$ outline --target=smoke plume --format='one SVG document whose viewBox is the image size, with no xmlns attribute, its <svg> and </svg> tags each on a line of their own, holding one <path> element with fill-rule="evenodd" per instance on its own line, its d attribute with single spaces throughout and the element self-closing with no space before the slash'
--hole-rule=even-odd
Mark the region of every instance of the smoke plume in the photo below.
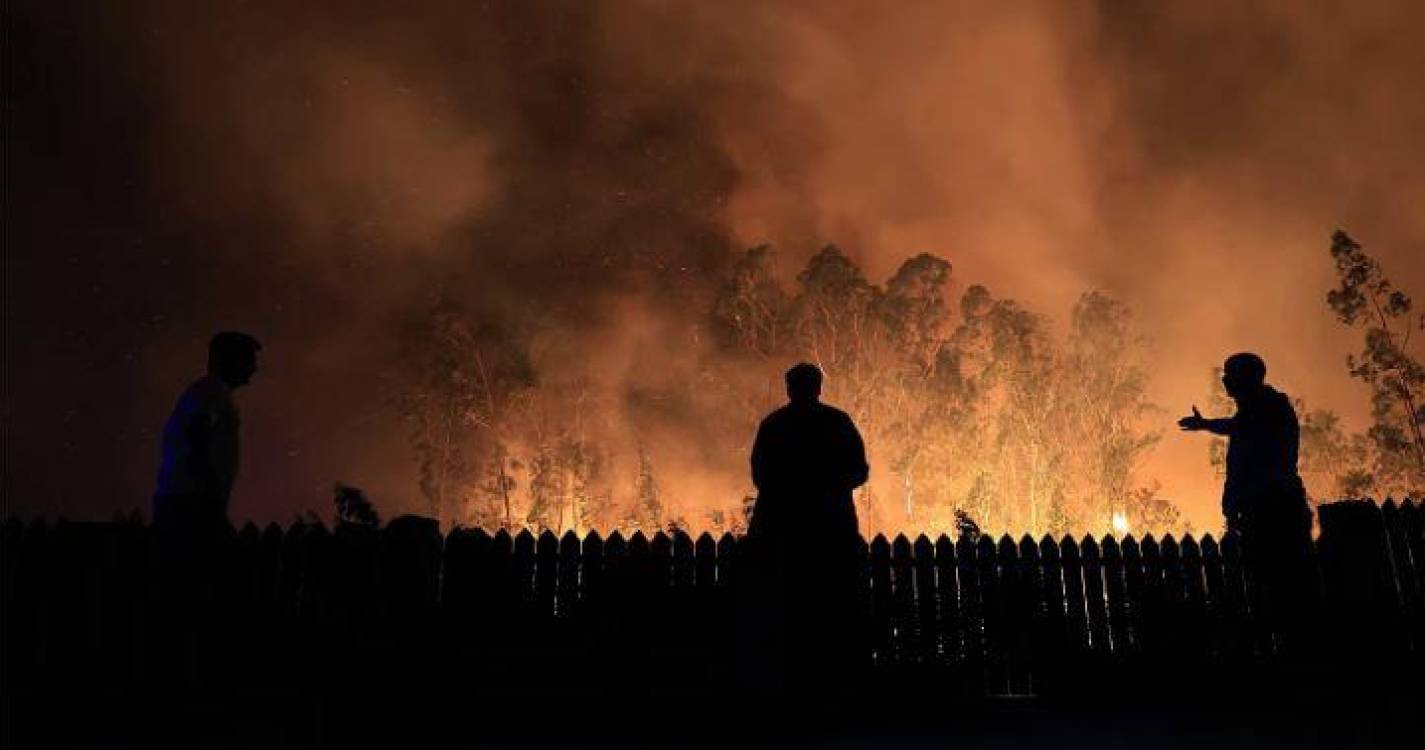
<svg viewBox="0 0 1425 750">
<path fill-rule="evenodd" d="M 177 392 L 201 371 L 206 337 L 219 328 L 246 328 L 264 340 L 262 373 L 239 397 L 244 415 L 244 467 L 233 515 L 276 521 L 326 503 L 335 479 L 363 486 L 388 516 L 422 509 L 406 427 L 391 412 L 407 323 L 450 303 L 527 356 L 533 386 L 582 378 L 607 397 L 609 439 L 662 445 L 660 474 L 693 490 L 737 494 L 740 436 L 709 435 L 696 407 L 659 399 L 695 381 L 714 347 L 698 330 L 726 268 L 746 246 L 775 244 L 789 276 L 824 243 L 838 243 L 878 281 L 920 251 L 951 259 L 958 279 L 980 283 L 1061 320 L 1081 291 L 1099 288 L 1129 303 L 1154 341 L 1154 397 L 1172 413 L 1206 398 L 1209 368 L 1237 349 L 1263 353 L 1273 383 L 1361 423 L 1366 394 L 1347 379 L 1341 359 L 1353 344 L 1322 303 L 1332 272 L 1326 251 L 1333 228 L 1348 227 L 1406 288 L 1425 295 L 1425 96 L 1425 12 L 1410 3 L 1195 2 L 1166 5 L 999 2 L 770 4 L 754 2 L 431 2 L 417 6 L 267 1 L 240 3 L 143 2 L 103 9 L 21 2 L 8 12 L 6 286 L 5 493 L 9 510 L 99 517 L 144 504 L 156 464 L 158 429 Z M 1148 467 L 1199 528 L 1216 527 L 1214 481 L 1200 440 L 1169 434 Z M 761 371 L 741 382 L 751 403 L 774 405 Z"/>
</svg>

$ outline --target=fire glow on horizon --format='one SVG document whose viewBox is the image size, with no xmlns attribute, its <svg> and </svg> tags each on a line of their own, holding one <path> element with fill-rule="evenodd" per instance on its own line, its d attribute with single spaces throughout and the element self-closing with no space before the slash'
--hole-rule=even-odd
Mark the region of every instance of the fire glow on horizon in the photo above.
<svg viewBox="0 0 1425 750">
<path fill-rule="evenodd" d="M 1172 420 L 1207 396 L 1211 368 L 1234 350 L 1259 350 L 1276 385 L 1363 427 L 1370 403 L 1341 363 L 1355 345 L 1321 301 L 1333 278 L 1325 247 L 1335 226 L 1350 227 L 1405 287 L 1424 294 L 1425 165 L 1425 10 L 1384 0 L 1321 8 L 1287 0 L 1243 5 L 1223 0 L 1142 7 L 960 1 L 900 6 L 831 2 L 792 7 L 753 2 L 423 3 L 419 9 L 258 1 L 214 7 L 151 0 L 95 11 L 43 3 L 18 8 L 15 195 L 7 333 L 13 392 L 31 394 L 9 410 L 5 486 L 18 511 L 101 518 L 143 503 L 151 490 L 157 430 L 177 391 L 202 368 L 202 343 L 217 328 L 248 328 L 264 341 L 263 372 L 239 397 L 244 411 L 244 471 L 232 509 L 238 516 L 283 521 L 308 508 L 327 512 L 333 480 L 363 486 L 387 515 L 426 511 L 411 432 L 391 402 L 414 393 L 402 380 L 411 334 L 446 304 L 458 305 L 480 349 L 512 365 L 491 377 L 538 383 L 567 416 L 521 403 L 507 472 L 527 494 L 538 446 L 554 433 L 598 434 L 618 460 L 601 467 L 621 509 L 637 506 L 642 454 L 670 507 L 693 525 L 740 510 L 751 424 L 780 401 L 779 360 L 704 385 L 710 404 L 679 396 L 717 357 L 700 322 L 744 249 L 771 242 L 786 286 L 825 243 L 838 243 L 873 283 L 884 284 L 909 257 L 931 252 L 954 264 L 953 306 L 972 283 L 1047 317 L 1062 338 L 1079 294 L 1098 289 L 1127 305 L 1148 340 L 1152 422 L 1165 434 L 1139 467 L 1198 531 L 1219 529 L 1218 486 L 1203 438 L 1175 434 Z M 906 504 L 883 440 L 871 448 L 888 509 Z M 948 509 L 911 520 L 929 530 L 954 525 Z M 861 395 L 831 391 L 827 399 L 853 408 Z M 1084 524 L 1113 526 L 1104 512 Z"/>
</svg>

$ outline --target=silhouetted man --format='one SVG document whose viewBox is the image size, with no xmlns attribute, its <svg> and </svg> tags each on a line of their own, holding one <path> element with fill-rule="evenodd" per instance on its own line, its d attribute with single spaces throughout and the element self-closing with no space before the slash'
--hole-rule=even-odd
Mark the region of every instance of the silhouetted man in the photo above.
<svg viewBox="0 0 1425 750">
<path fill-rule="evenodd" d="M 160 687 L 184 691 L 212 678 L 213 661 L 221 651 L 212 647 L 222 641 L 220 605 L 213 595 L 220 581 L 227 536 L 227 507 L 238 469 L 239 418 L 231 393 L 249 382 L 256 370 L 256 355 L 261 347 L 255 338 L 240 332 L 219 332 L 210 340 L 207 373 L 183 391 L 165 425 L 154 503 L 153 525 L 159 558 L 158 601 L 160 614 L 151 631 Z"/>
<path fill-rule="evenodd" d="M 812 364 L 798 364 L 785 374 L 789 403 L 766 417 L 759 428 L 751 455 L 752 480 L 759 491 L 746 538 L 761 615 L 754 618 L 754 627 L 764 628 L 761 639 L 768 649 L 767 658 L 781 663 L 767 665 L 771 678 L 795 689 L 834 690 L 837 681 L 850 680 L 860 657 L 858 592 L 858 531 L 852 491 L 868 479 L 863 441 L 847 413 L 819 402 L 823 374 Z"/>
<path fill-rule="evenodd" d="M 254 338 L 244 333 L 228 331 L 215 334 L 209 345 L 207 374 L 190 385 L 179 398 L 165 425 L 162 440 L 162 456 L 154 502 L 155 525 L 161 527 L 177 526 L 192 530 L 210 530 L 226 521 L 227 507 L 238 470 L 239 448 L 239 417 L 232 395 L 234 390 L 248 384 L 257 369 L 256 356 L 262 345 Z"/>
<path fill-rule="evenodd" d="M 1193 414 L 1180 420 L 1178 426 L 1187 431 L 1204 430 L 1229 438 L 1222 503 L 1228 531 L 1241 535 L 1245 564 L 1255 580 L 1256 596 L 1274 633 L 1289 635 L 1299 630 L 1312 596 L 1314 579 L 1310 536 L 1311 516 L 1297 468 L 1300 423 L 1288 397 L 1265 383 L 1266 365 L 1259 356 L 1249 353 L 1237 353 L 1225 360 L 1222 381 L 1227 393 L 1237 404 L 1237 411 L 1231 418 L 1205 419 L 1194 405 Z"/>
</svg>

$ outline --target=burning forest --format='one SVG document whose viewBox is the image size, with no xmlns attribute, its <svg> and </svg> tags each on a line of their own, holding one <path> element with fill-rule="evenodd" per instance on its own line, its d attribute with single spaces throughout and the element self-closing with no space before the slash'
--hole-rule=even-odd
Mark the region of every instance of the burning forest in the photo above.
<svg viewBox="0 0 1425 750">
<path fill-rule="evenodd" d="M 17 9 L 13 51 L 15 197 L 7 206 L 7 337 L 8 399 L 5 490 L 18 512 L 99 519 L 149 504 L 161 419 L 196 371 L 213 330 L 249 329 L 264 342 L 262 373 L 242 396 L 244 461 L 233 518 L 283 522 L 328 502 L 333 481 L 362 489 L 386 517 L 420 512 L 454 524 L 562 529 L 667 528 L 738 530 L 746 519 L 749 445 L 759 418 L 783 402 L 781 372 L 803 359 L 825 369 L 827 399 L 857 419 L 872 457 L 872 481 L 857 494 L 863 531 L 947 531 L 961 514 L 994 532 L 1216 530 L 1220 486 L 1207 443 L 1170 432 L 1195 401 L 1210 415 L 1230 414 L 1210 369 L 1232 351 L 1259 351 L 1302 415 L 1302 471 L 1314 496 L 1402 493 L 1420 486 L 1418 312 L 1352 277 L 1393 278 L 1395 291 L 1420 293 L 1421 98 L 1421 15 L 1388 2 L 1305 11 L 1296 3 L 1198 3 L 1121 13 L 1096 6 L 951 2 L 896 9 L 836 2 L 786 8 L 762 3 L 428 3 L 417 9 L 261 2 L 207 6 L 152 0 L 105 11 L 36 2 Z M 1324 252 L 1336 225 L 1354 231 L 1380 264 L 1342 244 L 1337 258 Z"/>
<path fill-rule="evenodd" d="M 1125 304 L 1097 290 L 1084 291 L 1063 321 L 955 276 L 950 261 L 930 253 L 911 256 L 885 282 L 875 284 L 841 248 L 827 245 L 786 283 L 772 247 L 748 249 L 726 269 L 713 293 L 688 299 L 688 318 L 651 320 L 588 344 L 584 350 L 621 350 L 618 368 L 605 356 L 586 360 L 560 333 L 545 341 L 516 341 L 474 320 L 457 302 L 445 301 L 407 329 L 404 378 L 393 402 L 409 428 L 427 512 L 451 524 L 542 529 L 742 531 L 753 499 L 745 461 L 759 419 L 782 402 L 780 375 L 787 362 L 812 361 L 826 373 L 825 398 L 854 415 L 868 444 L 872 479 L 855 495 L 863 531 L 951 533 L 967 517 L 983 528 L 1048 533 L 1181 533 L 1191 527 L 1144 462 L 1162 436 L 1168 413 L 1148 397 L 1154 348 Z M 1425 380 L 1407 348 L 1413 327 L 1410 298 L 1390 286 L 1378 265 L 1342 232 L 1334 240 L 1343 286 L 1328 296 L 1347 324 L 1373 310 L 1364 355 L 1352 359 L 1352 372 L 1377 387 L 1377 426 L 1364 433 L 1346 434 L 1334 412 L 1296 404 L 1303 417 L 1302 471 L 1315 498 L 1406 493 L 1421 487 L 1418 432 L 1401 416 Z M 1215 414 L 1232 412 L 1214 370 L 1208 406 Z M 1222 470 L 1225 443 L 1218 438 L 1208 449 L 1210 464 Z"/>
<path fill-rule="evenodd" d="M 857 496 L 866 531 L 950 531 L 960 511 L 987 528 L 1026 529 L 1038 533 L 1105 530 L 1116 513 L 1140 530 L 1180 530 L 1180 511 L 1142 471 L 1142 458 L 1160 438 L 1165 413 L 1146 398 L 1148 345 L 1125 305 L 1097 291 L 1081 295 L 1063 332 L 1045 315 L 978 285 L 958 283 L 949 261 L 928 253 L 913 256 L 882 284 L 873 283 L 837 246 L 821 249 L 788 285 L 780 280 L 772 247 L 749 249 L 728 271 L 700 317 L 646 332 L 669 348 L 628 343 L 628 367 L 654 375 L 647 385 L 631 386 L 577 357 L 538 363 L 541 353 L 481 326 L 456 303 L 444 302 L 410 330 L 404 359 L 407 378 L 396 400 L 420 463 L 420 488 L 429 513 L 450 523 L 560 530 L 681 528 L 719 532 L 741 530 L 751 498 L 745 458 L 759 418 L 782 401 L 780 375 L 787 362 L 814 361 L 827 374 L 826 398 L 856 416 L 869 446 L 873 479 Z M 543 357 L 559 357 L 572 349 L 551 341 Z"/>
</svg>

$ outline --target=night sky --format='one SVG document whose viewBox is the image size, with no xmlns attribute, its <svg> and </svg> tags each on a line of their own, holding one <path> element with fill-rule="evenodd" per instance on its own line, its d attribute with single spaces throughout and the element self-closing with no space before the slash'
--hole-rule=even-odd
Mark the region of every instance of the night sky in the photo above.
<svg viewBox="0 0 1425 750">
<path fill-rule="evenodd" d="M 4 498 L 7 512 L 101 518 L 149 504 L 161 425 L 179 391 L 203 370 L 207 338 L 219 328 L 247 329 L 265 342 L 260 374 L 240 395 L 245 449 L 233 516 L 277 521 L 326 504 L 335 479 L 367 486 L 393 512 L 415 508 L 414 467 L 385 395 L 403 321 L 441 295 L 457 296 L 495 324 L 597 359 L 614 331 L 670 331 L 739 249 L 770 241 L 794 264 L 835 241 L 879 279 L 916 251 L 944 254 L 962 275 L 1059 317 L 1084 289 L 1101 288 L 1130 302 L 1156 344 L 1154 396 L 1172 415 L 1204 399 L 1209 368 L 1239 348 L 1262 352 L 1283 388 L 1364 425 L 1367 392 L 1346 377 L 1343 359 L 1356 345 L 1323 304 L 1334 277 L 1327 250 L 1332 229 L 1345 227 L 1418 299 L 1425 285 L 1425 7 L 1411 2 L 1087 3 L 436 2 L 419 4 L 244 2 L 91 4 L 16 1 L 5 12 Z M 1203 528 L 1217 504 L 1202 441 L 1168 433 L 1151 466 Z"/>
</svg>

